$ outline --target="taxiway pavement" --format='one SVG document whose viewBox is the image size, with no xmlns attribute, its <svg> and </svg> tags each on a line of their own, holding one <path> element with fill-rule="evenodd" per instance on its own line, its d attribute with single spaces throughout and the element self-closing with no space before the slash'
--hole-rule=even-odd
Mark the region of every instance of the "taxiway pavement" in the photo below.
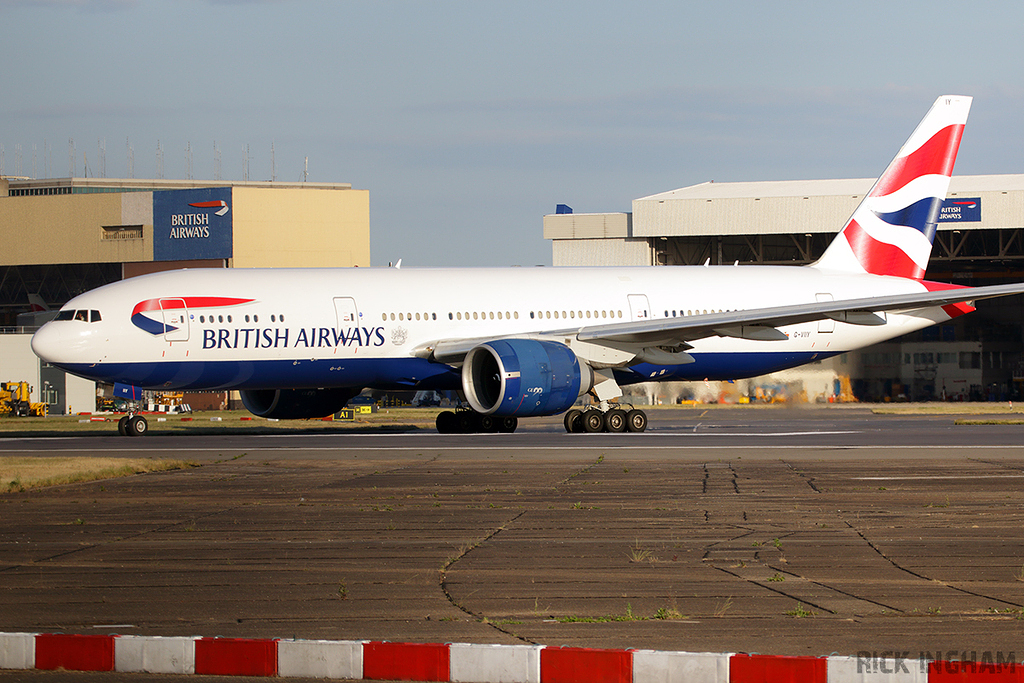
<svg viewBox="0 0 1024 683">
<path fill-rule="evenodd" d="M 395 641 L 509 643 L 796 655 L 895 651 L 915 658 L 929 653 L 1020 652 L 1024 623 L 1024 425 L 954 426 L 952 416 L 894 417 L 872 415 L 866 408 L 651 411 L 650 432 L 638 435 L 568 435 L 554 419 L 536 421 L 513 435 L 442 436 L 430 433 L 172 437 L 64 437 L 0 439 L 0 455 L 140 454 L 190 459 L 200 468 L 0 495 L 0 631 L 391 640 Z"/>
</svg>

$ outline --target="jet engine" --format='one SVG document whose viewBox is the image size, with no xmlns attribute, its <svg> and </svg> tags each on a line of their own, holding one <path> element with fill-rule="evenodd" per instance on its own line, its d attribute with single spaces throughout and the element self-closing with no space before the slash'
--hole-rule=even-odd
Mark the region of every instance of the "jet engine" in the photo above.
<svg viewBox="0 0 1024 683">
<path fill-rule="evenodd" d="M 347 401 L 359 393 L 359 389 L 347 388 L 332 388 L 328 389 L 280 389 L 246 390 L 240 391 L 243 404 L 247 410 L 259 417 L 282 419 L 303 419 L 324 417 L 335 413 L 346 405 Z"/>
<path fill-rule="evenodd" d="M 582 364 L 569 348 L 559 343 L 524 339 L 503 339 L 485 343 L 475 347 L 466 355 L 462 370 L 462 386 L 470 405 L 476 412 L 487 415 L 524 417 L 557 414 L 563 412 L 572 406 L 580 395 L 590 389 L 593 376 L 588 365 Z"/>
</svg>

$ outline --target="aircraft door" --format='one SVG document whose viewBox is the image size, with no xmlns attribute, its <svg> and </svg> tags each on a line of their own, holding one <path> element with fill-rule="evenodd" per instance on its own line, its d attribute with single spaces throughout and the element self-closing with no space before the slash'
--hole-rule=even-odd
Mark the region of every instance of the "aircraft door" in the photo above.
<svg viewBox="0 0 1024 683">
<path fill-rule="evenodd" d="M 647 296 L 642 294 L 632 294 L 628 296 L 631 319 L 635 321 L 640 320 L 646 320 L 650 319 L 650 308 Z"/>
<path fill-rule="evenodd" d="M 333 300 L 337 318 L 337 323 L 338 329 L 342 329 L 357 326 L 359 321 L 359 315 L 354 298 L 348 297 L 335 297 Z"/>
<path fill-rule="evenodd" d="M 189 322 L 187 305 L 183 299 L 177 298 L 159 299 L 164 326 L 164 336 L 167 341 L 189 341 Z"/>
<path fill-rule="evenodd" d="M 835 321 L 829 318 L 818 320 L 818 333 L 830 333 L 834 332 L 835 326 Z M 830 302 L 834 301 L 834 296 L 830 293 L 816 293 L 816 302 Z"/>
</svg>

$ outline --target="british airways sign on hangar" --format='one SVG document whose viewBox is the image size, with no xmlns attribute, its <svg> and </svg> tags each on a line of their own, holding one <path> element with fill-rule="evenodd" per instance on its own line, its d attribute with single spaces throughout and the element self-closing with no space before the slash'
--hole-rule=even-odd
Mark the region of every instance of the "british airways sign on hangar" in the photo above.
<svg viewBox="0 0 1024 683">
<path fill-rule="evenodd" d="M 153 192 L 154 242 L 154 256 L 154 261 L 221 259 L 232 258 L 232 188 L 217 188 L 162 191 Z"/>
</svg>

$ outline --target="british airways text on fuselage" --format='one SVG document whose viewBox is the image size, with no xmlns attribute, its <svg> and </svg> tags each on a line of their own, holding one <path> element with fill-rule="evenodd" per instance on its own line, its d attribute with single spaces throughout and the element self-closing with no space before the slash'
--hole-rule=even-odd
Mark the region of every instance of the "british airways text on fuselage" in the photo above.
<svg viewBox="0 0 1024 683">
<path fill-rule="evenodd" d="M 384 345 L 383 327 L 358 327 L 342 328 L 315 327 L 311 328 L 301 328 L 293 335 L 291 328 L 220 328 L 203 330 L 203 350 L 216 349 L 315 348 L 362 347 L 380 347 Z"/>
</svg>

